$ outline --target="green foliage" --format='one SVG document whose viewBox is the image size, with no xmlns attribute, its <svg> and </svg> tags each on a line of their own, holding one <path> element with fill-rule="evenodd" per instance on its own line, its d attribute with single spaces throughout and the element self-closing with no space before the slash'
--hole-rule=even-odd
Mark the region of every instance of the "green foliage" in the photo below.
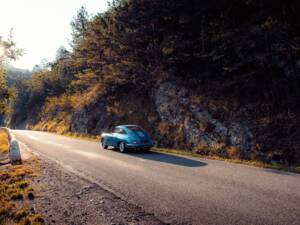
<svg viewBox="0 0 300 225">
<path fill-rule="evenodd" d="M 15 60 L 22 54 L 22 50 L 21 50 L 17 48 L 16 47 L 15 43 L 12 38 L 12 30 L 8 39 L 9 40 L 4 40 L 0 35 L 0 125 L 2 122 L 2 117 L 3 115 L 8 113 L 9 107 L 9 103 L 11 99 L 13 96 L 12 89 L 11 91 L 8 87 L 6 76 L 6 72 L 4 66 L 9 60 Z"/>
<path fill-rule="evenodd" d="M 7 107 L 10 96 L 7 84 L 5 73 L 5 71 L 0 69 L 0 114 L 3 114 L 7 112 Z"/>
<path fill-rule="evenodd" d="M 78 44 L 84 37 L 84 36 L 88 29 L 89 21 L 89 15 L 85 8 L 83 6 L 78 10 L 76 18 L 75 16 L 70 24 L 72 29 L 73 44 Z"/>
</svg>

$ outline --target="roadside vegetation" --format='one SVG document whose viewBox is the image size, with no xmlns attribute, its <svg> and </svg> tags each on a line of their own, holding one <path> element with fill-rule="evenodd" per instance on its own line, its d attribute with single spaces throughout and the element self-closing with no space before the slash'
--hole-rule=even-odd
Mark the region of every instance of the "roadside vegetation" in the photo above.
<svg viewBox="0 0 300 225">
<path fill-rule="evenodd" d="M 12 110 L 10 106 L 15 99 L 16 95 L 16 87 L 21 80 L 28 80 L 31 75 L 30 71 L 26 71 L 7 66 L 7 62 L 11 60 L 16 60 L 19 55 L 23 54 L 21 50 L 15 48 L 15 42 L 8 44 L 3 41 L 1 43 L 1 35 L 0 38 L 0 52 L 2 47 L 5 51 L 9 52 L 15 55 L 0 55 L 0 126 L 2 126 L 6 123 L 5 120 L 11 114 Z"/>
<path fill-rule="evenodd" d="M 2 131 L 0 131 L 0 153 L 3 154 L 7 154 L 9 150 L 8 137 L 6 133 Z"/>
<path fill-rule="evenodd" d="M 20 56 L 22 55 L 22 50 L 17 48 L 16 44 L 13 40 L 12 35 L 12 31 L 7 39 L 4 39 L 0 34 L 0 126 L 3 121 L 4 117 L 4 116 L 8 114 L 10 110 L 9 105 L 14 96 L 14 92 L 13 89 L 9 88 L 8 83 L 6 76 L 6 69 L 5 67 L 10 60 L 15 60 Z"/>
<path fill-rule="evenodd" d="M 35 196 L 34 188 L 30 185 L 30 181 L 32 177 L 37 175 L 39 170 L 39 165 L 37 160 L 38 159 L 34 158 L 25 162 L 21 165 L 12 165 L 8 164 L 4 165 L 0 165 L 0 225 L 18 224 L 19 225 L 39 225 L 44 224 L 44 220 L 41 215 L 37 214 L 31 209 L 30 204 L 31 201 L 34 200 Z M 8 153 L 8 145 L 7 134 L 0 132 L 0 152 L 1 156 L 2 156 Z"/>
</svg>

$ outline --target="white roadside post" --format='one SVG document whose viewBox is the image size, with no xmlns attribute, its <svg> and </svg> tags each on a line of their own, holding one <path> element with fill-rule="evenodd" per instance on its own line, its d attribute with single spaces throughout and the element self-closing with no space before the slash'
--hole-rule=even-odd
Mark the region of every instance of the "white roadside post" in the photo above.
<svg viewBox="0 0 300 225">
<path fill-rule="evenodd" d="M 8 128 L 0 128 L 0 130 L 2 130 L 7 133 L 9 141 L 9 158 L 11 162 L 11 164 L 20 164 L 22 163 L 20 151 L 20 147 L 18 142 Z"/>
<path fill-rule="evenodd" d="M 21 158 L 20 149 L 18 141 L 14 139 L 12 139 L 10 143 L 9 157 L 12 164 L 20 164 L 22 163 Z"/>
</svg>

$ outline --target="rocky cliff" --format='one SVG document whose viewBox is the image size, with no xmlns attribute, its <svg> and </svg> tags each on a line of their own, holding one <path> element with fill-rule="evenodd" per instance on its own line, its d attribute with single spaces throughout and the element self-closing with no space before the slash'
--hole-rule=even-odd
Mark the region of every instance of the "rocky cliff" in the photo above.
<svg viewBox="0 0 300 225">
<path fill-rule="evenodd" d="M 67 115 L 57 113 L 56 118 L 44 116 L 37 124 L 33 123 L 26 124 L 29 127 L 42 130 L 48 130 L 56 132 L 68 132 L 99 135 L 102 132 L 113 130 L 113 127 L 118 124 L 138 124 L 145 128 L 155 139 L 157 146 L 166 147 L 177 148 L 196 151 L 202 154 L 206 154 L 246 158 L 250 158 L 253 154 L 257 154 L 255 138 L 248 125 L 249 121 L 238 120 L 230 118 L 224 119 L 219 119 L 214 116 L 214 109 L 209 108 L 207 103 L 201 104 L 197 96 L 185 88 L 176 81 L 167 81 L 157 84 L 149 91 L 139 93 L 134 90 L 128 91 L 124 94 L 120 93 L 113 96 L 109 100 L 97 102 L 72 113 Z"/>
</svg>

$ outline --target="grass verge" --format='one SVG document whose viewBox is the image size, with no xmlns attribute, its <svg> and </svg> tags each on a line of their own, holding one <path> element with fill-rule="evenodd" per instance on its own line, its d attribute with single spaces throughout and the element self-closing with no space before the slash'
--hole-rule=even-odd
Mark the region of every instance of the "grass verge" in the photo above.
<svg viewBox="0 0 300 225">
<path fill-rule="evenodd" d="M 35 176 L 39 175 L 39 164 L 37 158 L 33 158 L 28 160 L 21 165 L 4 165 L 0 167 L 0 225 L 8 225 L 12 224 L 25 225 L 40 225 L 45 223 L 42 216 L 35 213 L 30 210 L 30 203 L 35 197 L 34 193 L 34 189 L 30 185 L 30 179 Z M 6 152 L 6 144 L 0 145 L 0 153 Z M 5 143 L 5 136 L 1 135 L 1 142 Z"/>
<path fill-rule="evenodd" d="M 87 134 L 83 134 L 71 133 L 69 132 L 61 135 L 73 138 L 77 138 L 85 140 L 94 141 L 94 142 L 99 141 L 100 141 L 101 137 L 99 136 L 91 135 Z"/>
</svg>

